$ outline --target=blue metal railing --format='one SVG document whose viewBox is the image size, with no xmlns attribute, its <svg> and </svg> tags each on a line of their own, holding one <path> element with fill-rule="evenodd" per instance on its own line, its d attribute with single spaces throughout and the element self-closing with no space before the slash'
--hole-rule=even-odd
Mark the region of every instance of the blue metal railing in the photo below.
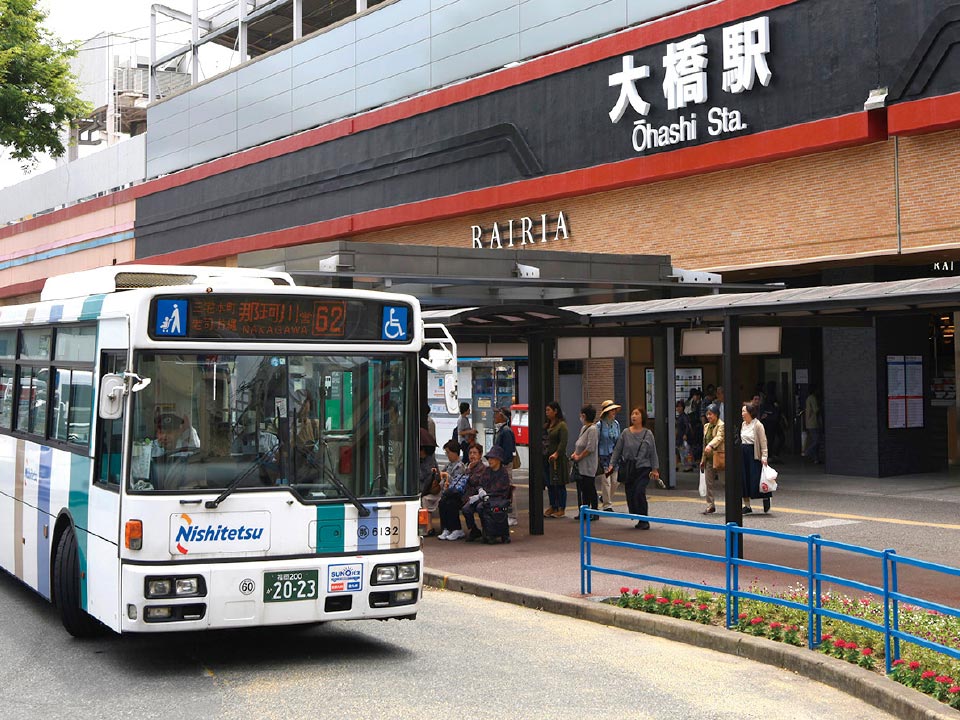
<svg viewBox="0 0 960 720">
<path fill-rule="evenodd" d="M 873 630 L 883 635 L 886 672 L 891 673 L 893 661 L 899 658 L 901 639 L 960 660 L 960 650 L 902 631 L 900 627 L 900 604 L 906 603 L 942 614 L 960 618 L 960 609 L 901 593 L 898 584 L 898 567 L 907 566 L 960 578 L 960 569 L 899 555 L 891 549 L 881 551 L 824 539 L 817 535 L 803 536 L 758 529 L 746 528 L 730 523 L 725 525 L 594 510 L 581 506 L 580 514 L 581 594 L 592 593 L 592 573 L 599 573 L 723 594 L 725 598 L 726 627 L 732 627 L 738 618 L 740 599 L 749 599 L 806 612 L 808 647 L 815 650 L 822 642 L 822 619 L 826 617 Z M 725 586 L 714 586 L 668 577 L 602 566 L 593 563 L 593 545 L 623 548 L 657 554 L 705 561 L 725 565 Z M 598 537 L 592 534 L 594 517 L 608 519 L 642 520 L 661 525 L 684 527 L 724 534 L 724 555 L 714 554 Z M 880 596 L 883 607 L 883 624 L 822 607 L 822 587 L 824 582 Z M 740 568 L 777 572 L 805 579 L 808 590 L 806 603 L 757 593 L 740 588 Z M 740 558 L 742 540 L 746 535 L 806 546 L 806 569 Z M 882 584 L 878 586 L 822 572 L 824 548 L 881 561 Z"/>
</svg>

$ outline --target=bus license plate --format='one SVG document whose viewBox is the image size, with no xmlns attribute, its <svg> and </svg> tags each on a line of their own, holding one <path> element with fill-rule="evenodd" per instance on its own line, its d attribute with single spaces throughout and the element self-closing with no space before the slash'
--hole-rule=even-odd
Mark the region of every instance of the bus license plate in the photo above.
<svg viewBox="0 0 960 720">
<path fill-rule="evenodd" d="M 301 571 L 264 572 L 264 602 L 276 602 L 314 600 L 318 598 L 318 570 L 299 570 Z"/>
</svg>

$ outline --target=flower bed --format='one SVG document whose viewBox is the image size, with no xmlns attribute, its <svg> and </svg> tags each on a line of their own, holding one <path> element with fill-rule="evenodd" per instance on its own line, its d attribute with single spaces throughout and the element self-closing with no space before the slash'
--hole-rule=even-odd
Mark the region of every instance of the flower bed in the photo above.
<svg viewBox="0 0 960 720">
<path fill-rule="evenodd" d="M 960 663 L 947 656 L 911 643 L 900 641 L 900 658 L 894 661 L 891 678 L 960 710 Z M 622 587 L 620 596 L 609 601 L 617 606 L 722 627 L 725 623 L 725 597 L 704 591 L 691 595 L 685 591 L 665 587 L 657 591 L 651 588 L 643 590 Z M 807 617 L 805 612 L 754 599 L 741 601 L 733 630 L 801 647 L 807 646 Z M 883 634 L 851 623 L 823 617 L 821 641 L 818 651 L 874 671 L 884 672 L 885 666 Z M 948 647 L 960 649 L 960 619 L 901 603 L 899 621 L 902 631 Z M 871 597 L 855 598 L 824 592 L 821 597 L 822 608 L 853 617 L 883 623 L 883 605 Z M 808 601 L 806 590 L 799 586 L 780 593 L 771 593 L 752 586 L 749 592 L 801 603 Z"/>
</svg>

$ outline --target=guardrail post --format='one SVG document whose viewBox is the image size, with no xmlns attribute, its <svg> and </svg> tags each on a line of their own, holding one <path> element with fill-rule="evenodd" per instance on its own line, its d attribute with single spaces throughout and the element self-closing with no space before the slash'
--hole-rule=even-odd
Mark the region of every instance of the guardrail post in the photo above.
<svg viewBox="0 0 960 720">
<path fill-rule="evenodd" d="M 814 603 L 814 595 L 813 591 L 815 574 L 814 573 L 814 549 L 817 542 L 821 536 L 815 534 L 807 537 L 808 545 L 807 576 L 807 590 L 808 588 L 807 610 L 808 620 L 807 624 L 808 648 L 812 650 L 816 648 L 815 639 L 815 632 L 814 625 L 816 613 Z"/>
<path fill-rule="evenodd" d="M 579 522 L 580 544 L 581 585 L 581 595 L 585 595 L 588 591 L 589 581 L 587 578 L 589 573 L 587 569 L 586 556 L 586 547 L 587 543 L 585 535 L 586 523 L 584 514 L 581 510 Z"/>
<path fill-rule="evenodd" d="M 726 591 L 725 595 L 726 627 L 729 628 L 732 626 L 731 617 L 731 598 L 732 568 L 731 564 L 732 550 L 732 537 L 731 524 L 727 523 L 724 527 L 725 531 L 725 583 Z"/>
<path fill-rule="evenodd" d="M 814 633 L 815 643 L 814 647 L 818 647 L 822 642 L 822 618 L 820 611 L 822 608 L 822 599 L 821 595 L 822 587 L 822 582 L 820 578 L 822 571 L 822 547 L 819 542 L 820 537 L 816 535 L 814 540 L 815 548 L 814 582 L 815 594 L 815 623 Z"/>
<path fill-rule="evenodd" d="M 882 577 L 883 582 L 884 630 L 884 642 L 885 670 L 886 674 L 890 674 L 892 669 L 891 645 L 890 603 L 889 555 L 893 550 L 887 549 L 883 551 L 882 562 L 883 562 Z"/>
<path fill-rule="evenodd" d="M 593 533 L 590 528 L 590 509 L 583 506 L 580 510 L 580 535 L 583 539 L 583 550 L 586 555 L 587 566 L 586 564 L 587 595 L 593 592 L 593 572 L 590 567 L 593 565 L 593 544 L 591 541 L 593 538 Z"/>
<path fill-rule="evenodd" d="M 899 593 L 896 551 L 890 549 L 888 557 L 890 562 L 890 589 L 891 593 Z M 892 630 L 899 633 L 899 599 L 892 597 Z M 894 635 L 893 640 L 893 659 L 900 659 L 900 638 Z"/>
</svg>

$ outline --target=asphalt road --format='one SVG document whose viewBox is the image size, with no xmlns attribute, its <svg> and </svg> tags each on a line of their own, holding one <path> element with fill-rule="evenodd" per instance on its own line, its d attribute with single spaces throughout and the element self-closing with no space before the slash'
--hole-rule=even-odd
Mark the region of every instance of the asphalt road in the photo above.
<svg viewBox="0 0 960 720">
<path fill-rule="evenodd" d="M 0 575 L 0 669 L 0 716 L 20 720 L 151 718 L 246 720 L 254 718 L 531 718 L 690 718 L 744 720 L 751 718 L 878 720 L 891 717 L 827 687 L 782 670 L 664 640 L 455 593 L 427 590 L 418 621 L 335 623 L 315 627 L 181 635 L 113 636 L 83 642 L 70 638 L 60 626 L 54 609 L 7 575 Z"/>
</svg>

